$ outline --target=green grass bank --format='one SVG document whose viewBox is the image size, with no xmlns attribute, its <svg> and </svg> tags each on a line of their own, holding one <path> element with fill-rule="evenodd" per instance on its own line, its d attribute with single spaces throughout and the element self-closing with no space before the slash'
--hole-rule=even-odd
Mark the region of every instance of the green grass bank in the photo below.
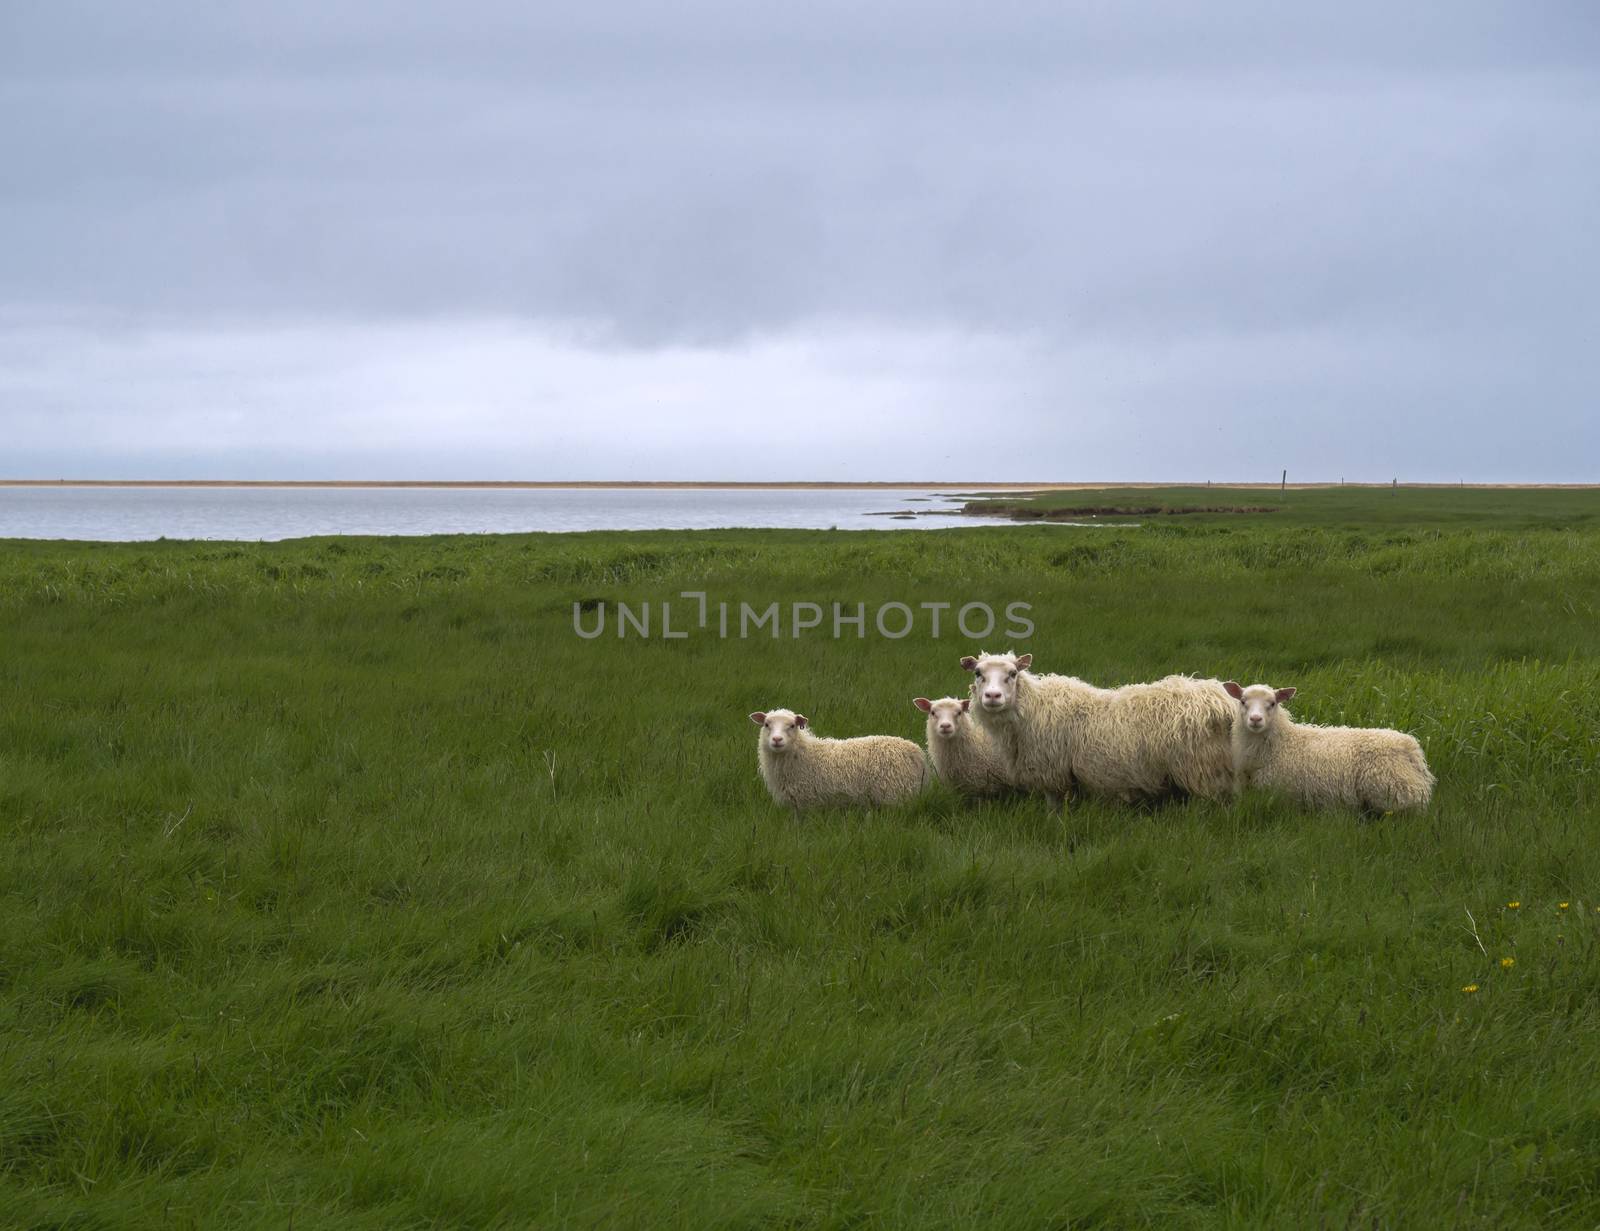
<svg viewBox="0 0 1600 1231">
<path fill-rule="evenodd" d="M 0 542 L 0 1225 L 35 1228 L 853 1227 L 1594 1226 L 1600 1215 L 1600 533 L 1594 493 L 1365 492 L 1362 500 L 1289 491 L 1300 513 L 1150 518 L 1136 531 L 1044 525 L 894 533 L 750 531 L 114 545 Z M 828 734 L 921 733 L 910 698 L 964 689 L 959 634 L 761 636 L 577 637 L 572 604 L 670 602 L 682 628 L 688 589 L 731 603 L 1030 602 L 1036 665 L 1110 684 L 1181 671 L 1297 685 L 1299 718 L 1401 726 L 1419 735 L 1441 784 L 1427 815 L 1369 820 L 1261 799 L 1140 809 L 1077 802 L 1059 819 L 1034 800 L 965 807 L 939 790 L 904 808 L 790 820 L 761 790 L 748 710 L 787 704 Z"/>
</svg>

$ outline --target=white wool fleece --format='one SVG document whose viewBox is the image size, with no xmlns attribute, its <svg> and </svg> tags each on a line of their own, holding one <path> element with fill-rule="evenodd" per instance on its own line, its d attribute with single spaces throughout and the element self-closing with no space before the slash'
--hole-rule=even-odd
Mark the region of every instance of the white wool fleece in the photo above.
<svg viewBox="0 0 1600 1231">
<path fill-rule="evenodd" d="M 1031 655 L 1004 654 L 962 659 L 962 666 L 972 674 L 971 712 L 1006 749 L 1013 779 L 1019 786 L 1058 798 L 1077 788 L 1127 801 L 1165 794 L 1175 789 L 1214 800 L 1230 796 L 1233 778 L 1230 738 L 1233 706 L 1219 681 L 1173 674 L 1153 683 L 1133 684 L 1111 689 L 1099 688 L 1074 677 L 1030 673 Z"/>
<path fill-rule="evenodd" d="M 1280 791 L 1307 806 L 1317 808 L 1346 807 L 1385 812 L 1420 809 L 1428 805 L 1435 782 L 1419 742 L 1410 734 L 1383 728 L 1326 727 L 1296 722 L 1283 704 L 1296 693 L 1294 688 L 1278 689 L 1262 684 L 1243 687 L 1230 680 L 1224 687 L 1236 701 L 1232 738 L 1233 764 L 1238 785 Z"/>
<path fill-rule="evenodd" d="M 928 782 L 928 768 L 921 749 L 912 740 L 882 735 L 842 739 L 819 738 L 810 731 L 808 719 L 787 709 L 777 709 L 748 715 L 761 729 L 758 748 L 758 763 L 761 776 L 774 801 L 798 814 L 811 807 L 864 805 L 877 806 L 901 802 L 917 795 Z"/>
<path fill-rule="evenodd" d="M 967 698 L 946 697 L 935 700 L 918 697 L 912 703 L 927 715 L 926 743 L 930 759 L 939 779 L 958 793 L 973 798 L 998 794 L 1013 787 L 1005 749 L 971 717 Z"/>
</svg>

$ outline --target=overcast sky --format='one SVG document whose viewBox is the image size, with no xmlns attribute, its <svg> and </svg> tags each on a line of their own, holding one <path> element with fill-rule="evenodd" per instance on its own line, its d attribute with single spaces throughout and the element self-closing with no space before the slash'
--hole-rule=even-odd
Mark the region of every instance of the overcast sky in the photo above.
<svg viewBox="0 0 1600 1231">
<path fill-rule="evenodd" d="M 0 6 L 0 477 L 1123 479 L 1292 479 L 1600 481 L 1600 7 L 1592 1 L 1036 3 L 562 4 L 525 0 L 121 4 L 10 0 Z"/>
</svg>

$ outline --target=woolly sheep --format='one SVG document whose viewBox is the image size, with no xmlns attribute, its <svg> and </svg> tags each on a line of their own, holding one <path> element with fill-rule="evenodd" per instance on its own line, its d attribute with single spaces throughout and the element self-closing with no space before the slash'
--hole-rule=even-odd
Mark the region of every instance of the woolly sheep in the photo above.
<svg viewBox="0 0 1600 1231">
<path fill-rule="evenodd" d="M 929 776 L 922 750 L 911 740 L 881 735 L 842 739 L 821 738 L 812 733 L 806 716 L 784 709 L 750 713 L 749 720 L 761 727 L 758 758 L 761 775 L 774 801 L 793 810 L 797 820 L 806 808 L 835 805 L 885 805 L 909 799 L 921 792 Z"/>
<path fill-rule="evenodd" d="M 1258 684 L 1245 687 L 1228 680 L 1223 687 L 1238 702 L 1233 722 L 1233 764 L 1239 787 L 1250 785 L 1281 791 L 1310 807 L 1344 806 L 1384 812 L 1423 808 L 1428 804 L 1435 781 L 1417 739 L 1407 733 L 1381 728 L 1326 727 L 1295 722 L 1284 705 L 1298 690 Z"/>
<path fill-rule="evenodd" d="M 948 697 L 932 700 L 917 696 L 912 703 L 927 715 L 926 744 L 933 767 L 940 780 L 961 794 L 970 798 L 997 794 L 1011 787 L 1010 774 L 1004 749 L 970 716 L 970 698 Z"/>
<path fill-rule="evenodd" d="M 1230 736 L 1233 707 L 1219 681 L 1172 674 L 1156 682 L 1103 689 L 1069 676 L 1030 673 L 1032 655 L 1005 654 L 962 658 L 962 667 L 976 677 L 970 688 L 975 718 L 1005 747 L 1013 780 L 1020 787 L 1045 793 L 1055 807 L 1075 786 L 1128 802 L 1177 790 L 1214 799 L 1230 797 L 1233 781 Z"/>
</svg>

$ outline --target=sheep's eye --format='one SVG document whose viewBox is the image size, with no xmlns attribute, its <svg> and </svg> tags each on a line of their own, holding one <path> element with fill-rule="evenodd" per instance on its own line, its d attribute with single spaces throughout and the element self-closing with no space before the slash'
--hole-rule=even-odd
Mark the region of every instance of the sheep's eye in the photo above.
<svg viewBox="0 0 1600 1231">
<path fill-rule="evenodd" d="M 974 672 L 975 678 L 981 680 L 983 679 L 983 672 L 980 670 Z"/>
<path fill-rule="evenodd" d="M 1276 701 L 1268 702 L 1268 708 L 1269 710 L 1276 707 L 1277 703 Z"/>
<path fill-rule="evenodd" d="M 1008 679 L 1015 679 L 1017 675 L 1017 671 L 1013 670 L 1008 673 Z"/>
</svg>

